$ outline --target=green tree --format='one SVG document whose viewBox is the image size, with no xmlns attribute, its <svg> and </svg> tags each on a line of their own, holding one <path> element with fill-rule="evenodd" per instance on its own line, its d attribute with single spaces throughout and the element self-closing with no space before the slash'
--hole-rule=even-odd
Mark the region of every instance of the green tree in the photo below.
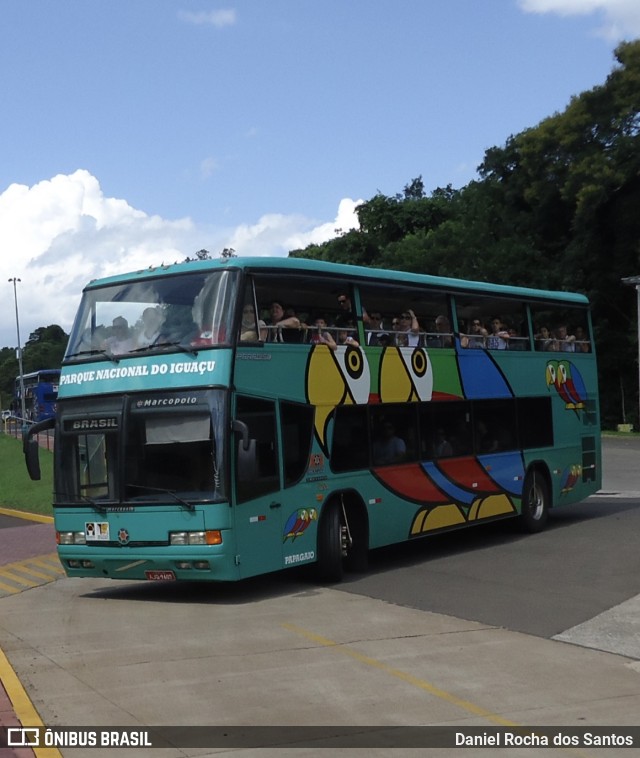
<svg viewBox="0 0 640 758">
<path fill-rule="evenodd" d="M 438 189 L 427 197 L 421 177 L 413 180 L 396 196 L 377 195 L 357 208 L 360 227 L 342 241 L 338 239 L 291 254 L 343 262 L 352 262 L 469 279 L 587 293 L 592 303 L 601 374 L 601 406 L 605 426 L 620 421 L 620 388 L 612 387 L 609 376 L 618 376 L 626 394 L 626 408 L 637 409 L 637 329 L 635 319 L 635 292 L 621 285 L 621 277 L 640 274 L 640 103 L 640 40 L 622 43 L 615 51 L 617 64 L 603 84 L 572 98 L 566 109 L 509 138 L 503 146 L 488 149 L 479 168 L 479 178 L 460 190 Z"/>
</svg>

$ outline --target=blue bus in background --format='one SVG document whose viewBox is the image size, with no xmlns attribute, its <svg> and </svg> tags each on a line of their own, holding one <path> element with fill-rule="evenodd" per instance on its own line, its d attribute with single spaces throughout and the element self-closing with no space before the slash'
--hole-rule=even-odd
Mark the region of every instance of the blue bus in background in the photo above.
<svg viewBox="0 0 640 758">
<path fill-rule="evenodd" d="M 42 369 L 22 375 L 22 383 L 24 387 L 25 411 L 25 421 L 38 422 L 46 420 L 55 416 L 56 406 L 61 369 Z M 22 406 L 21 399 L 21 380 L 19 375 L 15 382 L 14 408 L 16 414 L 20 415 Z"/>
</svg>

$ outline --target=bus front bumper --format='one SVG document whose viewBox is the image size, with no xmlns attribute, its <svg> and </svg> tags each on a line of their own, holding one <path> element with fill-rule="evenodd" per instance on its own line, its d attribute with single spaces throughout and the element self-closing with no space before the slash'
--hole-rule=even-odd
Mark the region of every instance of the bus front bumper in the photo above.
<svg viewBox="0 0 640 758">
<path fill-rule="evenodd" d="M 68 577 L 86 577 L 128 580 L 183 581 L 231 581 L 239 579 L 239 569 L 235 564 L 234 557 L 216 547 L 170 547 L 137 549 L 134 554 L 127 554 L 127 549 L 107 548 L 96 550 L 88 550 L 83 546 L 66 546 L 58 545 L 58 557 Z"/>
</svg>

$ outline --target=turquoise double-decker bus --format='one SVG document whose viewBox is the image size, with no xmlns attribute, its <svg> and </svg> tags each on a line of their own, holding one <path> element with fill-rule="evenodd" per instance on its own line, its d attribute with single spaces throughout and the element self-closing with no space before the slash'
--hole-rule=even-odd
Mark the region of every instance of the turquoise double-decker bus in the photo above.
<svg viewBox="0 0 640 758">
<path fill-rule="evenodd" d="M 92 281 L 84 290 L 62 366 L 56 417 L 30 428 L 24 447 L 31 477 L 40 476 L 35 433 L 54 426 L 54 514 L 59 556 L 67 575 L 121 579 L 231 581 L 310 563 L 322 581 L 339 581 L 345 569 L 363 570 L 371 549 L 498 519 L 515 518 L 529 532 L 543 529 L 551 509 L 587 498 L 601 486 L 601 462 L 596 361 L 588 302 L 584 296 L 289 258 L 232 258 L 227 260 L 189 262 Z"/>
</svg>

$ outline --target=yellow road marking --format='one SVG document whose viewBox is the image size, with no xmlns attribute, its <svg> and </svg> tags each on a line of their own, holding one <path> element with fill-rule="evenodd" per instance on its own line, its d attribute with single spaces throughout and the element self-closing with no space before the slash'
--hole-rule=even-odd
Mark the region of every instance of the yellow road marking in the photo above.
<svg viewBox="0 0 640 758">
<path fill-rule="evenodd" d="M 21 591 L 21 589 L 20 588 L 8 585 L 0 581 L 0 589 L 13 594 L 13 593 L 17 593 Z"/>
<path fill-rule="evenodd" d="M 9 580 L 21 585 L 29 587 L 34 587 L 38 586 L 38 583 L 33 582 L 18 575 L 9 570 L 4 566 L 0 571 L 0 575 Z M 10 564 L 14 567 L 17 564 Z"/>
<path fill-rule="evenodd" d="M 394 668 L 378 660 L 362 654 L 341 644 L 294 625 L 285 623 L 283 627 L 325 647 L 331 647 L 339 652 L 367 665 L 383 671 L 392 676 L 408 683 L 451 704 L 455 705 L 475 715 L 480 716 L 502 726 L 515 727 L 519 726 L 517 723 L 504 719 L 498 715 L 469 701 L 463 699 L 413 675 Z"/>
<path fill-rule="evenodd" d="M 390 666 L 381 661 L 357 652 L 344 644 L 329 639 L 305 629 L 289 623 L 282 623 L 283 628 L 289 631 L 302 636 L 319 645 L 330 648 L 353 659 L 384 672 L 392 676 L 416 687 L 442 700 L 458 707 L 474 715 L 479 716 L 498 725 L 516 729 L 535 730 L 535 727 L 528 727 L 506 719 L 491 711 L 455 695 L 413 675 Z M 574 748 L 564 748 L 558 747 L 559 751 L 583 758 L 586 758 L 587 754 Z"/>
<path fill-rule="evenodd" d="M 39 514 L 30 513 L 22 511 L 0 507 L 0 515 L 4 515 L 42 523 L 53 523 L 53 517 Z"/>
<path fill-rule="evenodd" d="M 55 581 L 60 575 L 64 575 L 64 570 L 60 564 L 57 553 L 53 553 L 0 566 L 0 592 L 15 594 L 26 588 L 41 586 L 46 583 Z M 37 578 L 45 581 L 30 581 L 28 577 Z M 45 571 L 39 571 L 34 567 L 39 567 Z M 11 581 L 13 584 L 6 583 Z"/>
<path fill-rule="evenodd" d="M 23 727 L 45 727 L 31 701 L 5 655 L 0 648 L 0 680 L 13 706 L 17 718 Z M 31 747 L 37 758 L 62 758 L 62 754 L 55 748 L 49 748 Z"/>
<path fill-rule="evenodd" d="M 13 570 L 22 572 L 30 576 L 42 579 L 46 579 L 50 581 L 54 578 L 51 574 L 46 574 L 33 568 L 26 561 L 18 564 L 13 564 Z M 3 569 L 0 569 L 0 574 L 1 574 Z"/>
<path fill-rule="evenodd" d="M 59 561 L 57 554 L 55 553 L 50 556 L 45 556 L 41 558 L 32 558 L 27 561 L 29 564 L 33 564 L 40 567 L 58 574 L 64 574 L 64 570 Z"/>
</svg>

